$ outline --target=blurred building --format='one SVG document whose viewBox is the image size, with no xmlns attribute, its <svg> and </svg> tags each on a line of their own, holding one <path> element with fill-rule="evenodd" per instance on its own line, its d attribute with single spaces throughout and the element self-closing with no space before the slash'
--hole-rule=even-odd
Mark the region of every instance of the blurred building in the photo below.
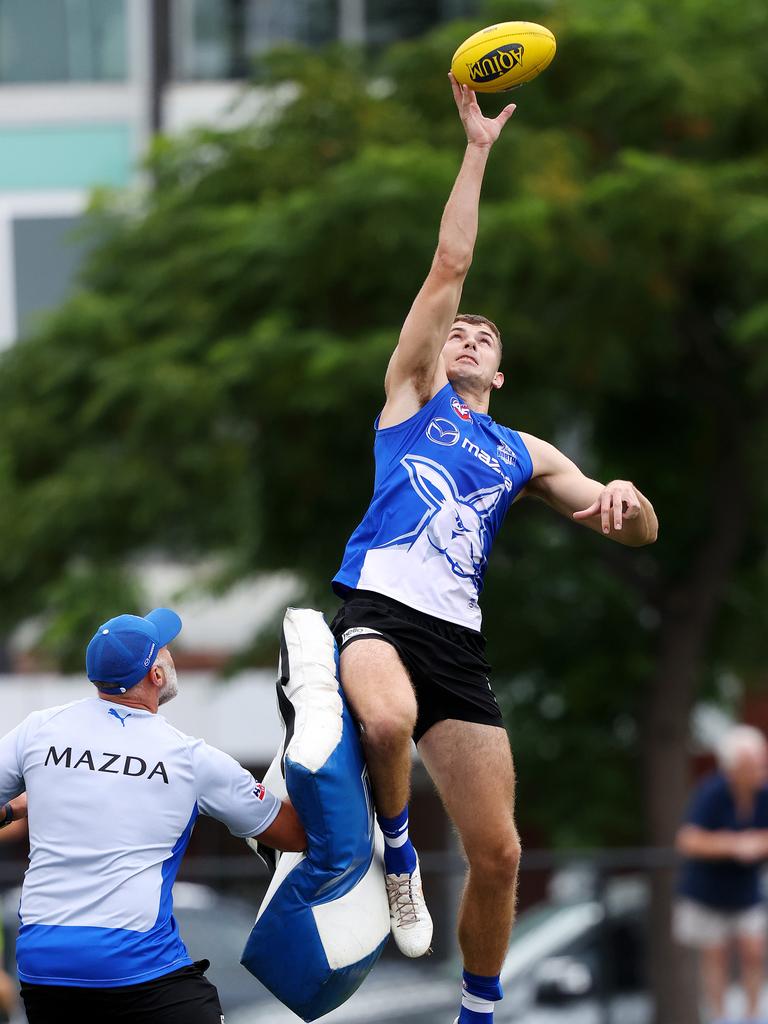
<svg viewBox="0 0 768 1024">
<path fill-rule="evenodd" d="M 241 0 L 0 0 L 0 349 L 31 328 L 37 316 L 56 306 L 67 294 L 84 254 L 84 242 L 76 230 L 92 189 L 101 186 L 122 187 L 134 180 L 150 136 L 157 131 L 177 132 L 195 123 L 220 121 L 236 100 L 255 55 L 286 41 L 315 47 L 335 40 L 377 46 L 420 33 L 439 21 L 472 10 L 473 0 Z"/>
</svg>

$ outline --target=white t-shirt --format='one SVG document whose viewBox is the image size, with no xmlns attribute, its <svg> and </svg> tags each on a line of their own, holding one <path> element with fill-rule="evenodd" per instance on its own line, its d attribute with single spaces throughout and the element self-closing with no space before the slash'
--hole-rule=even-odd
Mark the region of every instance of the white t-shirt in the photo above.
<svg viewBox="0 0 768 1024">
<path fill-rule="evenodd" d="M 105 701 L 97 697 L 33 713 L 0 741 L 0 804 L 27 790 L 29 806 L 30 862 L 23 883 L 17 956 L 20 978 L 29 983 L 109 988 L 151 980 L 191 963 L 172 914 L 172 886 L 199 812 L 221 820 L 235 837 L 256 836 L 275 820 L 282 804 L 229 755 L 173 728 L 161 715 Z"/>
</svg>

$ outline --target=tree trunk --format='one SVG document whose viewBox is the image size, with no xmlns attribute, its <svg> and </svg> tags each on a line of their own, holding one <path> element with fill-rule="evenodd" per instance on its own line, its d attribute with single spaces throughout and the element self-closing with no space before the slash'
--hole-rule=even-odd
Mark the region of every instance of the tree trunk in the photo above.
<svg viewBox="0 0 768 1024">
<path fill-rule="evenodd" d="M 697 638 L 666 628 L 662 650 L 656 675 L 651 686 L 644 743 L 646 808 L 651 845 L 658 847 L 669 846 L 679 825 L 689 790 L 689 722 L 694 700 L 694 674 L 691 645 Z M 693 956 L 672 941 L 670 911 L 674 902 L 675 868 L 659 868 L 652 873 L 649 926 L 650 974 L 656 1009 L 655 1024 L 699 1024 L 698 989 Z"/>
<path fill-rule="evenodd" d="M 730 456 L 728 481 L 713 481 L 716 495 L 709 541 L 702 548 L 688 580 L 665 595 L 661 608 L 662 618 L 659 656 L 647 699 L 643 749 L 645 796 L 650 843 L 657 847 L 669 847 L 673 842 L 689 796 L 689 723 L 695 700 L 700 667 L 706 654 L 710 629 L 726 590 L 742 546 L 746 525 L 745 498 L 742 477 Z M 650 940 L 650 971 L 656 1006 L 655 1024 L 699 1024 L 699 999 L 692 955 L 672 942 L 670 927 L 676 872 L 673 868 L 656 871 L 651 885 Z"/>
</svg>

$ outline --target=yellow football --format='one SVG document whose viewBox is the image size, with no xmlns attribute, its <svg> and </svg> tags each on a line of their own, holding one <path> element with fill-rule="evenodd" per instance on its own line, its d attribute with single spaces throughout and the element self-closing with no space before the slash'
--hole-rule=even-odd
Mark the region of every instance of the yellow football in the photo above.
<svg viewBox="0 0 768 1024">
<path fill-rule="evenodd" d="M 477 92 L 494 93 L 506 91 L 533 79 L 550 64 L 555 54 L 556 46 L 555 36 L 545 27 L 534 23 L 517 21 L 496 24 L 479 31 L 464 41 L 456 51 L 452 59 L 451 70 L 457 81 Z"/>
</svg>

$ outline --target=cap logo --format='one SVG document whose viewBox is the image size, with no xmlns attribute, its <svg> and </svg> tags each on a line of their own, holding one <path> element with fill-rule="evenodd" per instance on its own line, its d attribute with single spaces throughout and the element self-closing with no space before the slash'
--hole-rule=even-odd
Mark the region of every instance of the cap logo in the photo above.
<svg viewBox="0 0 768 1024">
<path fill-rule="evenodd" d="M 109 629 L 103 629 L 102 631 L 102 635 L 105 635 L 109 634 Z"/>
</svg>

